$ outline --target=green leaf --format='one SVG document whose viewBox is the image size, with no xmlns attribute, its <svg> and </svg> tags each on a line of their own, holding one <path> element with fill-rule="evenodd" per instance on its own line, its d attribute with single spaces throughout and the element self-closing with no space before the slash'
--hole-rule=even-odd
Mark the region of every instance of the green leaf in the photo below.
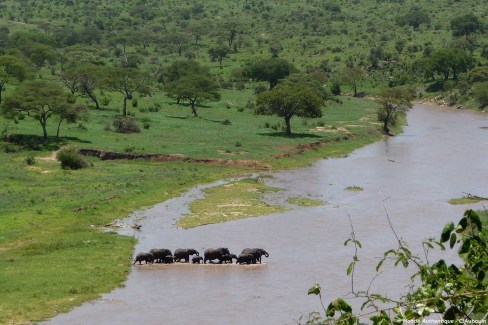
<svg viewBox="0 0 488 325">
<path fill-rule="evenodd" d="M 383 259 L 382 258 L 378 264 L 377 264 L 376 268 L 376 272 L 378 272 L 385 260 Z"/>
<path fill-rule="evenodd" d="M 446 224 L 442 231 L 441 236 L 441 242 L 443 243 L 448 241 L 450 237 L 451 232 L 453 231 L 455 227 L 453 222 L 448 222 L 450 223 Z"/>
<path fill-rule="evenodd" d="M 454 233 L 451 233 L 450 240 L 450 248 L 452 249 L 454 246 L 456 242 L 457 238 L 456 233 L 452 232 Z"/>
<path fill-rule="evenodd" d="M 321 288 L 319 284 L 317 283 L 315 283 L 313 287 L 311 287 L 308 291 L 308 295 L 312 294 L 316 295 L 320 295 L 321 293 Z"/>
<path fill-rule="evenodd" d="M 485 278 L 485 273 L 482 269 L 477 275 L 477 278 L 479 282 L 483 282 L 483 281 Z"/>
<path fill-rule="evenodd" d="M 482 224 L 480 218 L 476 212 L 470 209 L 465 212 L 465 216 L 469 219 L 470 222 L 476 225 L 479 231 L 483 230 L 482 229 Z"/>
<path fill-rule="evenodd" d="M 464 254 L 468 252 L 471 246 L 471 241 L 468 237 L 467 239 L 465 239 L 459 251 L 459 254 Z"/>
<path fill-rule="evenodd" d="M 468 224 L 467 219 L 464 217 L 459 221 L 458 226 L 459 231 L 457 232 L 461 232 L 465 230 Z"/>
<path fill-rule="evenodd" d="M 353 272 L 355 264 L 355 261 L 354 261 L 350 263 L 347 269 L 347 275 L 349 275 Z"/>
<path fill-rule="evenodd" d="M 353 240 L 349 238 L 350 239 L 348 239 L 344 242 L 344 246 L 348 246 L 346 245 L 351 241 Z"/>
</svg>

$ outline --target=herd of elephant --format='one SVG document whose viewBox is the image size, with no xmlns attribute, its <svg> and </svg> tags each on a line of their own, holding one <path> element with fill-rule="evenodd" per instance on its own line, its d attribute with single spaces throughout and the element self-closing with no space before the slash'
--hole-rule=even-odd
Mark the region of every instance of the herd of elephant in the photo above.
<svg viewBox="0 0 488 325">
<path fill-rule="evenodd" d="M 236 260 L 236 264 L 252 264 L 261 263 L 261 256 L 269 257 L 269 253 L 260 248 L 245 248 L 238 256 L 230 253 L 228 248 L 209 248 L 205 250 L 203 258 L 200 256 L 199 252 L 194 249 L 180 249 L 182 248 L 175 250 L 173 254 L 170 249 L 152 249 L 148 252 L 142 252 L 137 254 L 134 262 L 134 266 L 138 261 L 141 265 L 143 261 L 145 264 L 152 263 L 158 263 L 171 264 L 177 262 L 184 262 L 189 263 L 190 259 L 190 256 L 194 255 L 191 260 L 193 264 L 199 264 L 203 261 L 204 264 L 208 263 L 216 263 L 220 264 L 224 263 L 228 263 L 232 264 L 234 259 Z"/>
</svg>

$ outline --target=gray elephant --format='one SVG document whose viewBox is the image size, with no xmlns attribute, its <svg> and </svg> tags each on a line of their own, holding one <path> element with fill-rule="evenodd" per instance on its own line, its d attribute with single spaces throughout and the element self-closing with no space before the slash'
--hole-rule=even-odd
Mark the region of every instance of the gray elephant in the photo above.
<svg viewBox="0 0 488 325">
<path fill-rule="evenodd" d="M 265 249 L 259 248 L 246 248 L 240 253 L 243 254 L 252 254 L 254 257 L 256 262 L 259 261 L 257 262 L 261 263 L 261 256 L 264 255 L 265 257 L 269 257 L 269 253 L 264 250 Z"/>
<path fill-rule="evenodd" d="M 137 254 L 134 262 L 134 266 L 138 261 L 141 266 L 143 260 L 146 263 L 144 264 L 152 263 L 154 262 L 154 258 L 153 254 L 144 252 L 141 252 Z"/>
<path fill-rule="evenodd" d="M 199 256 L 196 256 L 192 258 L 192 263 L 195 264 L 199 264 L 203 261 L 203 257 Z"/>
<path fill-rule="evenodd" d="M 233 259 L 236 259 L 237 261 L 237 256 L 234 254 L 226 254 L 222 256 L 222 262 L 227 264 L 228 263 L 232 264 L 233 263 Z"/>
<path fill-rule="evenodd" d="M 220 261 L 217 263 L 221 264 L 223 260 L 223 255 L 230 255 L 229 249 L 228 248 L 224 248 L 220 247 L 222 248 L 208 248 L 204 253 L 204 265 L 208 260 L 209 262 L 213 260 L 217 259 Z"/>
<path fill-rule="evenodd" d="M 149 252 L 153 255 L 156 263 L 164 263 L 163 260 L 166 256 L 172 255 L 172 252 L 168 249 L 151 249 Z"/>
<path fill-rule="evenodd" d="M 174 253 L 174 261 L 177 262 L 181 262 L 181 260 L 183 260 L 187 263 L 189 262 L 189 258 L 191 255 L 195 255 L 199 256 L 199 252 L 194 249 L 176 249 Z"/>
<path fill-rule="evenodd" d="M 168 255 L 161 258 L 161 263 L 167 264 L 171 264 L 174 263 L 174 256 L 170 255 Z"/>
<path fill-rule="evenodd" d="M 255 264 L 255 259 L 253 255 L 251 254 L 241 254 L 237 257 L 236 264 Z"/>
</svg>

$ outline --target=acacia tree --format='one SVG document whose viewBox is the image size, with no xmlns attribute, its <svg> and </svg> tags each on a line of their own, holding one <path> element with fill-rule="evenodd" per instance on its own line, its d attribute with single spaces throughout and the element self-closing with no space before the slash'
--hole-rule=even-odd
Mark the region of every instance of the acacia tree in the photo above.
<svg viewBox="0 0 488 325">
<path fill-rule="evenodd" d="M 398 16 L 397 22 L 400 26 L 409 25 L 413 27 L 414 31 L 418 31 L 421 24 L 429 24 L 430 22 L 430 18 L 428 14 L 425 10 L 420 7 L 416 6 L 412 6 L 407 13 L 399 17 Z"/>
<path fill-rule="evenodd" d="M 295 116 L 311 118 L 318 118 L 322 116 L 322 112 L 321 109 L 324 104 L 324 100 L 318 93 L 316 90 L 307 85 L 299 84 L 283 84 L 277 86 L 271 90 L 266 92 L 260 93 L 257 98 L 257 105 L 254 113 L 257 115 L 276 115 L 284 118 L 286 127 L 285 132 L 287 136 L 291 135 L 291 118 Z"/>
<path fill-rule="evenodd" d="M 62 86 L 52 82 L 39 80 L 31 80 L 23 83 L 16 88 L 9 97 L 7 97 L 1 106 L 1 113 L 8 118 L 12 118 L 20 114 L 24 114 L 38 121 L 42 128 L 44 141 L 48 139 L 47 126 L 47 121 L 53 116 L 61 116 L 67 112 L 74 100 L 73 96 L 65 92 Z"/>
<path fill-rule="evenodd" d="M 4 55 L 0 57 L 0 104 L 2 101 L 2 92 L 6 84 L 11 82 L 20 81 L 20 82 L 27 78 L 29 72 L 29 68 L 25 61 L 15 57 L 11 55 Z"/>
<path fill-rule="evenodd" d="M 390 134 L 388 125 L 395 124 L 399 113 L 404 113 L 412 108 L 412 103 L 413 97 L 412 92 L 408 90 L 400 87 L 395 87 L 393 88 L 387 88 L 380 92 L 378 101 L 381 105 L 377 113 L 378 120 L 383 123 L 383 130 L 386 134 Z"/>
<path fill-rule="evenodd" d="M 119 68 L 115 67 L 107 70 L 104 81 L 105 87 L 112 91 L 118 92 L 122 94 L 124 98 L 123 101 L 123 111 L 122 109 L 123 116 L 127 116 L 127 100 L 132 100 L 134 92 L 138 92 L 144 94 L 150 93 L 149 84 L 149 76 L 137 69 L 133 68 Z"/>
<path fill-rule="evenodd" d="M 357 94 L 357 89 L 360 83 L 363 79 L 365 74 L 364 70 L 359 67 L 347 67 L 347 68 L 343 70 L 342 78 L 341 78 L 343 82 L 344 83 L 350 86 L 353 90 L 354 97 L 356 97 L 358 93 Z"/>
<path fill-rule="evenodd" d="M 465 72 L 472 63 L 472 57 L 468 55 L 465 51 L 455 48 L 448 48 L 444 49 L 440 49 L 433 53 L 429 59 L 432 67 L 434 71 L 444 75 L 445 80 L 448 80 L 451 71 L 454 79 L 458 79 L 458 74 L 461 72 Z"/>
<path fill-rule="evenodd" d="M 230 51 L 229 47 L 222 44 L 219 44 L 214 47 L 210 48 L 208 52 L 212 61 L 218 61 L 220 69 L 222 69 L 222 61 L 226 58 L 227 58 Z"/>
<path fill-rule="evenodd" d="M 169 96 L 176 97 L 178 102 L 182 100 L 188 100 L 193 114 L 196 118 L 198 116 L 196 108 L 196 103 L 206 100 L 213 100 L 217 101 L 221 98 L 219 91 L 220 87 L 210 74 L 200 73 L 191 73 L 183 76 L 173 81 L 167 83 L 164 88 Z"/>
<path fill-rule="evenodd" d="M 278 84 L 279 80 L 284 78 L 293 73 L 298 71 L 293 64 L 289 63 L 287 60 L 279 58 L 273 58 L 269 59 L 259 60 L 249 66 L 245 67 L 243 73 L 246 77 L 254 79 L 258 81 L 265 81 L 269 82 L 270 90 Z"/>
<path fill-rule="evenodd" d="M 451 20 L 451 25 L 452 35 L 456 37 L 463 36 L 467 36 L 471 34 L 476 33 L 483 30 L 483 25 L 479 18 L 475 14 L 470 13 L 455 18 Z"/>
</svg>

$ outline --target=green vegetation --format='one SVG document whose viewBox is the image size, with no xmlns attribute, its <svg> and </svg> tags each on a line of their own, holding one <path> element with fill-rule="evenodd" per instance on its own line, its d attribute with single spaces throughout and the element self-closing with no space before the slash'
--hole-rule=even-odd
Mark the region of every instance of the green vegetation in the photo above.
<svg viewBox="0 0 488 325">
<path fill-rule="evenodd" d="M 476 203 L 488 200 L 488 198 L 481 197 L 473 195 L 466 195 L 460 198 L 455 198 L 448 200 L 448 203 L 455 205 L 464 204 L 469 204 Z"/>
<path fill-rule="evenodd" d="M 363 188 L 359 186 L 353 185 L 355 186 L 349 186 L 345 188 L 345 190 L 352 191 L 363 191 Z"/>
<path fill-rule="evenodd" d="M 401 1 L 370 0 L 350 1 L 193 1 L 8 1 L 0 1 L 0 136 L 0 272 L 6 276 L 0 276 L 0 323 L 37 321 L 93 298 L 121 283 L 128 271 L 133 240 L 121 236 L 100 232 L 97 227 L 128 215 L 132 211 L 173 197 L 193 185 L 250 172 L 252 167 L 274 169 L 304 166 L 317 159 L 341 156 L 382 137 L 382 130 L 398 132 L 405 120 L 404 107 L 393 101 L 376 103 L 361 98 L 382 96 L 384 87 L 409 86 L 421 98 L 434 96 L 451 105 L 482 108 L 487 105 L 486 68 L 488 60 L 488 43 L 482 22 L 487 13 L 483 1 L 422 0 L 412 4 Z M 83 148 L 135 154 L 157 153 L 203 159 L 210 163 L 87 160 L 92 166 L 78 170 L 62 170 L 52 153 L 67 145 Z M 293 106 L 293 115 L 265 111 L 285 118 L 284 123 L 266 115 L 256 115 L 260 108 L 258 98 L 270 98 L 269 88 L 310 90 L 306 97 L 320 100 Z M 108 251 L 117 251 L 102 260 L 98 257 Z M 391 115 L 383 109 L 394 107 Z"/>
<path fill-rule="evenodd" d="M 354 230 L 345 245 L 353 244 L 355 248 L 355 254 L 346 271 L 347 275 L 351 277 L 352 295 L 364 302 L 363 306 L 375 306 L 375 308 L 366 314 L 373 324 L 388 324 L 421 323 L 424 319 L 432 320 L 434 316 L 444 322 L 450 322 L 454 324 L 473 323 L 485 323 L 488 311 L 487 294 L 488 251 L 486 243 L 488 242 L 487 216 L 486 211 L 481 215 L 472 210 L 467 210 L 457 225 L 450 221 L 443 229 L 439 240 L 430 238 L 423 241 L 425 257 L 415 256 L 404 241 L 397 237 L 399 247 L 387 251 L 377 265 L 375 280 L 385 270 L 384 261 L 393 260 L 395 267 L 402 266 L 406 268 L 410 266 L 417 270 L 413 277 L 415 281 L 408 293 L 399 298 L 394 299 L 372 292 L 358 292 L 354 290 L 354 268 L 359 261 L 358 256 L 358 251 L 362 246 L 360 242 L 356 240 Z M 343 298 L 332 300 L 326 309 L 322 300 L 320 284 L 316 283 L 313 287 L 309 289 L 308 294 L 318 295 L 323 307 L 323 313 L 316 311 L 310 313 L 306 324 L 356 324 L 364 314 L 354 310 Z M 450 249 L 457 248 L 459 257 L 463 259 L 462 265 L 448 264 L 443 258 L 434 262 L 429 260 L 429 252 L 436 248 L 444 251 L 448 242 Z M 392 232 L 397 236 L 395 231 L 392 227 Z"/>
<path fill-rule="evenodd" d="M 303 197 L 291 197 L 286 200 L 286 202 L 290 204 L 295 205 L 302 207 L 320 206 L 326 204 L 326 202 L 319 200 L 312 199 Z"/>
<path fill-rule="evenodd" d="M 204 191 L 206 195 L 205 198 L 190 203 L 190 214 L 185 216 L 179 220 L 178 225 L 183 228 L 190 228 L 208 224 L 223 222 L 257 216 L 282 212 L 287 210 L 285 207 L 267 204 L 262 194 L 280 190 L 266 185 L 259 179 L 248 179 L 243 180 L 208 189 Z"/>
</svg>

